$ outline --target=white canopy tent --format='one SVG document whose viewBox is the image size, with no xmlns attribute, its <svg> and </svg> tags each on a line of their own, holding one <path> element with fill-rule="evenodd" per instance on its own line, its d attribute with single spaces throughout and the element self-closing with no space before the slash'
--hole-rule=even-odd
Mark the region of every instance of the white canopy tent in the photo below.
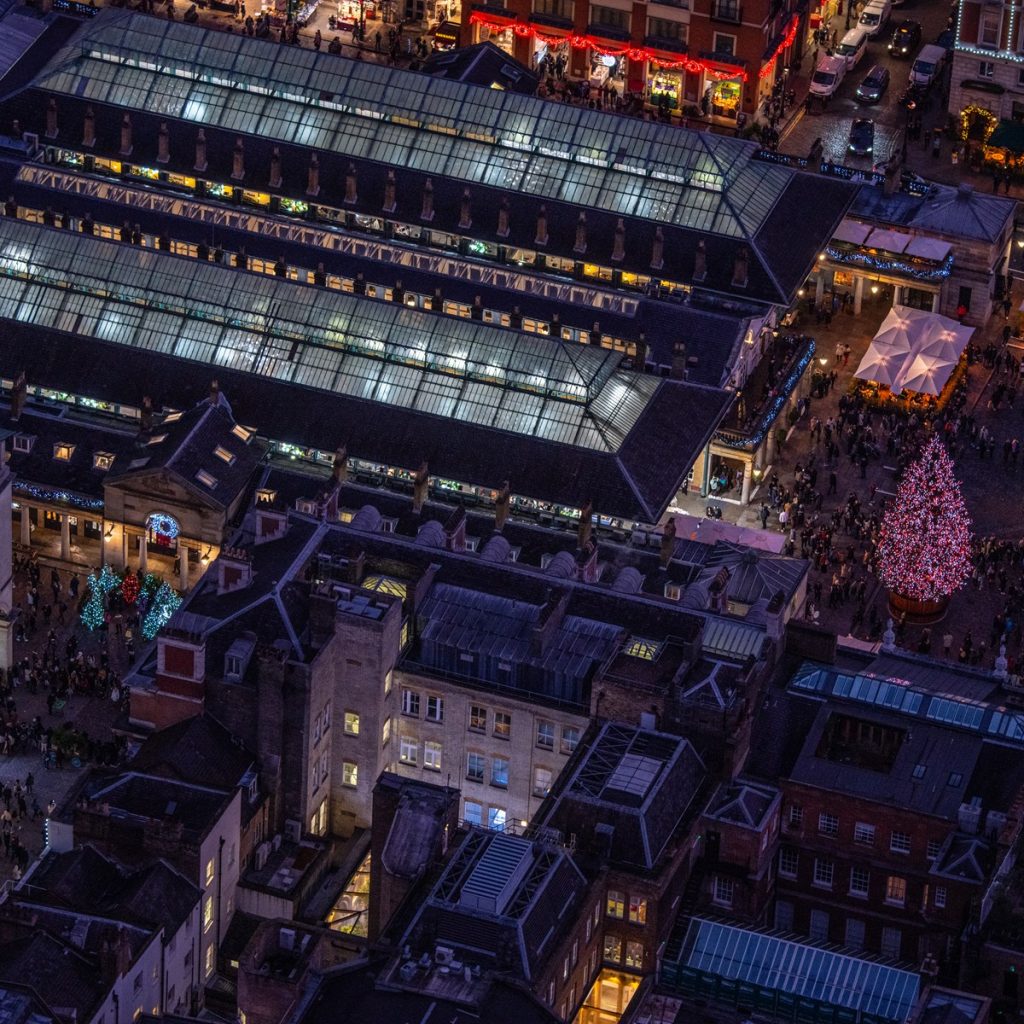
<svg viewBox="0 0 1024 1024">
<path fill-rule="evenodd" d="M 868 348 L 854 376 L 888 386 L 896 396 L 905 390 L 938 396 L 946 385 L 970 339 L 974 330 L 944 316 L 910 307 L 896 305 L 889 311 Z"/>
</svg>

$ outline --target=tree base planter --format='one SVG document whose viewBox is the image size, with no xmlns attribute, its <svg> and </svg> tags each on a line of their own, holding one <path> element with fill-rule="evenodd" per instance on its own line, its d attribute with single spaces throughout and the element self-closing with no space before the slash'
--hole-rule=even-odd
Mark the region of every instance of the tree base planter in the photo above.
<svg viewBox="0 0 1024 1024">
<path fill-rule="evenodd" d="M 907 623 L 920 624 L 929 624 L 937 622 L 945 616 L 950 600 L 948 596 L 932 600 L 921 600 L 890 592 L 889 597 L 889 609 L 894 620 L 905 614 Z"/>
</svg>

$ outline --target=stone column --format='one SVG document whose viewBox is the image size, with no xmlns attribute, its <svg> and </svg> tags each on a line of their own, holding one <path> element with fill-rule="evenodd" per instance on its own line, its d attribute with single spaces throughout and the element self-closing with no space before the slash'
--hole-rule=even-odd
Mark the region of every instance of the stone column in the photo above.
<svg viewBox="0 0 1024 1024">
<path fill-rule="evenodd" d="M 931 311 L 936 314 L 940 312 L 940 291 L 936 291 L 932 293 L 932 302 Z"/>
<path fill-rule="evenodd" d="M 741 503 L 745 505 L 749 504 L 752 478 L 752 463 L 746 460 L 743 465 L 743 474 L 741 496 Z"/>
<path fill-rule="evenodd" d="M 31 533 L 30 510 L 27 504 L 22 503 L 21 507 L 20 530 L 20 539 L 21 545 L 27 549 L 31 547 Z"/>
<path fill-rule="evenodd" d="M 60 513 L 60 556 L 62 561 L 70 561 L 71 555 L 70 520 L 68 514 Z"/>
<path fill-rule="evenodd" d="M 179 542 L 178 549 L 178 554 L 180 562 L 179 575 L 179 585 L 180 589 L 183 594 L 189 589 L 189 549 Z"/>
<path fill-rule="evenodd" d="M 139 568 L 141 572 L 145 574 L 148 570 L 148 541 L 145 531 L 139 536 Z"/>
<path fill-rule="evenodd" d="M 860 275 L 855 275 L 854 282 L 854 294 L 853 311 L 855 315 L 859 315 L 862 310 L 862 306 L 864 287 L 864 277 Z"/>
</svg>

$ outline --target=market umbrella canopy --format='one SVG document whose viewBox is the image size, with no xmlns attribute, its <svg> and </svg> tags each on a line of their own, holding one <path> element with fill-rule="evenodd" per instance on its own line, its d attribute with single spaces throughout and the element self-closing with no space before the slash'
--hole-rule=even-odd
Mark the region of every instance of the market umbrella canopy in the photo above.
<svg viewBox="0 0 1024 1024">
<path fill-rule="evenodd" d="M 899 384 L 902 389 L 939 396 L 958 360 L 917 353 L 905 366 L 899 377 Z"/>
<path fill-rule="evenodd" d="M 855 374 L 857 378 L 876 382 L 892 388 L 903 365 L 903 359 L 898 353 L 887 351 L 884 346 L 877 346 L 872 343 L 865 354 Z"/>
</svg>

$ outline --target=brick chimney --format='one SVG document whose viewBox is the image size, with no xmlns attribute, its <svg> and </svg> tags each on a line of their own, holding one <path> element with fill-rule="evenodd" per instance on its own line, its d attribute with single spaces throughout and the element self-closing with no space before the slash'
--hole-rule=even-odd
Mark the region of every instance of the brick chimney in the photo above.
<svg viewBox="0 0 1024 1024">
<path fill-rule="evenodd" d="M 580 512 L 577 537 L 577 546 L 580 551 L 584 550 L 590 540 L 592 531 L 592 518 L 593 512 L 592 501 L 588 500 Z"/>
<path fill-rule="evenodd" d="M 508 518 L 510 507 L 510 483 L 507 479 L 495 499 L 495 531 L 499 533 L 501 532 Z"/>
<path fill-rule="evenodd" d="M 120 155 L 126 157 L 131 155 L 133 150 L 132 131 L 132 124 L 130 115 L 125 113 L 122 118 L 121 133 Z"/>
<path fill-rule="evenodd" d="M 614 240 L 611 258 L 612 262 L 622 262 L 625 258 L 625 226 L 623 218 L 618 218 L 614 234 Z"/>
<path fill-rule="evenodd" d="M 46 124 L 45 137 L 51 139 L 57 138 L 58 132 L 58 111 L 55 98 L 51 97 L 48 103 L 46 113 Z"/>
<path fill-rule="evenodd" d="M 336 449 L 332 471 L 332 477 L 335 484 L 339 487 L 346 482 L 348 474 L 347 448 L 344 444 Z"/>
<path fill-rule="evenodd" d="M 586 215 L 584 212 L 580 212 L 577 223 L 575 241 L 573 251 L 579 255 L 585 255 L 587 247 L 587 228 Z"/>
<path fill-rule="evenodd" d="M 319 162 L 317 154 L 314 152 L 311 157 L 307 177 L 307 186 L 306 193 L 311 196 L 317 197 L 320 191 L 319 178 Z"/>
<path fill-rule="evenodd" d="M 707 267 L 706 246 L 704 240 L 700 239 L 697 245 L 693 275 L 693 280 L 698 283 L 705 281 L 707 274 Z"/>
<path fill-rule="evenodd" d="M 395 175 L 393 169 L 389 169 L 385 183 L 384 199 L 382 211 L 386 213 L 394 213 L 397 208 L 397 184 Z"/>
<path fill-rule="evenodd" d="M 140 411 L 140 420 L 139 424 L 141 433 L 148 433 L 152 430 L 154 418 L 152 399 L 148 396 L 144 396 Z"/>
<path fill-rule="evenodd" d="M 685 343 L 681 341 L 676 341 L 673 346 L 673 353 L 671 365 L 670 378 L 677 381 L 682 381 L 686 379 L 687 352 Z"/>
<path fill-rule="evenodd" d="M 354 205 L 358 203 L 358 185 L 356 168 L 354 164 L 350 163 L 345 178 L 344 202 L 349 205 Z"/>
<path fill-rule="evenodd" d="M 233 151 L 232 170 L 231 179 L 237 181 L 241 181 L 245 178 L 244 155 L 244 142 L 239 136 L 236 140 Z"/>
<path fill-rule="evenodd" d="M 281 188 L 283 181 L 280 150 L 278 146 L 274 146 L 272 150 L 270 165 L 270 173 L 268 183 L 270 188 L 275 189 Z"/>
<path fill-rule="evenodd" d="M 257 504 L 254 511 L 255 517 L 255 534 L 253 543 L 256 546 L 279 539 L 287 533 L 288 524 L 287 515 L 284 511 L 270 506 Z"/>
<path fill-rule="evenodd" d="M 424 461 L 413 476 L 413 513 L 418 515 L 421 511 L 428 494 L 429 477 L 428 464 Z"/>
<path fill-rule="evenodd" d="M 748 281 L 749 253 L 745 246 L 741 246 L 735 255 L 732 282 L 733 287 L 746 288 Z"/>
<path fill-rule="evenodd" d="M 433 197 L 433 188 L 432 181 L 429 177 L 425 182 L 423 187 L 421 207 L 420 219 L 427 222 L 431 222 L 434 218 Z"/>
<path fill-rule="evenodd" d="M 729 569 L 724 565 L 711 582 L 708 591 L 710 602 L 710 610 L 723 614 L 728 611 L 728 585 L 730 577 Z"/>
<path fill-rule="evenodd" d="M 218 596 L 236 591 L 248 586 L 252 578 L 251 555 L 242 549 L 223 546 L 217 561 L 217 588 Z"/>
<path fill-rule="evenodd" d="M 11 396 L 11 403 L 10 418 L 12 422 L 18 422 L 24 409 L 27 397 L 27 384 L 25 372 L 21 371 L 18 375 L 12 387 Z"/>
<path fill-rule="evenodd" d="M 464 230 L 472 227 L 471 202 L 471 195 L 470 191 L 467 187 L 463 192 L 460 204 L 460 215 L 457 227 Z"/>
<path fill-rule="evenodd" d="M 666 568 L 671 560 L 674 553 L 677 528 L 675 518 L 671 517 L 667 522 L 663 532 L 660 544 L 660 564 L 662 568 Z"/>
<path fill-rule="evenodd" d="M 503 197 L 499 206 L 497 230 L 496 233 L 499 238 L 508 238 L 510 234 L 510 228 L 509 205 L 507 198 Z"/>
</svg>

